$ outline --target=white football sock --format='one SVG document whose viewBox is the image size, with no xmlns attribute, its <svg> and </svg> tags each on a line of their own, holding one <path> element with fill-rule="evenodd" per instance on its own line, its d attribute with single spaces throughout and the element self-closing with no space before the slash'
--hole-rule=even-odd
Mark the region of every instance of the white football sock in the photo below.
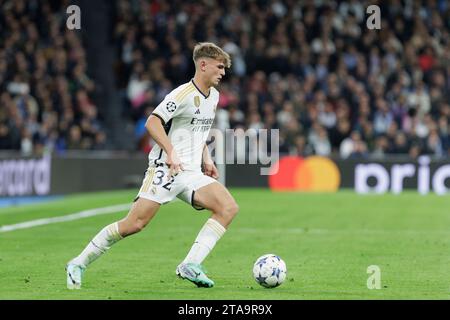
<svg viewBox="0 0 450 320">
<path fill-rule="evenodd" d="M 120 234 L 118 228 L 118 221 L 105 227 L 95 236 L 81 253 L 81 254 L 72 260 L 71 259 L 71 263 L 82 265 L 86 267 L 107 251 L 112 245 L 123 238 Z"/>
<path fill-rule="evenodd" d="M 201 264 L 203 261 L 214 247 L 217 241 L 222 237 L 226 230 L 221 224 L 210 217 L 200 231 L 194 243 L 185 259 L 184 258 L 183 263 L 194 263 Z"/>
</svg>

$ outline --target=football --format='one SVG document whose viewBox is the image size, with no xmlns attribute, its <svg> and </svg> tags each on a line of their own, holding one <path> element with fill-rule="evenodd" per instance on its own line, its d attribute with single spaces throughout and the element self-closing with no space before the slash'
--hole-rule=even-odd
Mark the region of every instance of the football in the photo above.
<svg viewBox="0 0 450 320">
<path fill-rule="evenodd" d="M 287 270 L 285 262 L 278 256 L 274 254 L 267 254 L 258 258 L 254 264 L 253 269 L 253 276 L 257 283 L 264 287 L 268 288 L 272 288 L 276 287 L 280 285 L 284 282 L 286 278 Z"/>
</svg>

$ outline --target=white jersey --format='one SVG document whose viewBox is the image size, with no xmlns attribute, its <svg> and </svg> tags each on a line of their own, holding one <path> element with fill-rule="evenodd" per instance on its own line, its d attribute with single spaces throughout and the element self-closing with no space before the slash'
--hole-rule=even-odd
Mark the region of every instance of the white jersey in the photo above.
<svg viewBox="0 0 450 320">
<path fill-rule="evenodd" d="M 182 85 L 171 91 L 159 105 L 155 109 L 152 114 L 158 117 L 163 121 L 166 132 L 173 146 L 179 157 L 184 169 L 191 171 L 197 171 L 201 170 L 201 165 L 203 150 L 215 117 L 215 113 L 219 98 L 219 92 L 211 86 L 209 96 L 205 96 L 198 88 L 192 79 L 191 81 Z M 149 165 L 157 165 L 165 163 L 167 155 L 156 143 L 149 155 Z"/>
</svg>

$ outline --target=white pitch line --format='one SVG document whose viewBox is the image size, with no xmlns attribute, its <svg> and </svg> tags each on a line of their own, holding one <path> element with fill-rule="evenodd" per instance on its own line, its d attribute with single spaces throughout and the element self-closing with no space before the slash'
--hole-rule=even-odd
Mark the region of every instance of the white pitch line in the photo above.
<svg viewBox="0 0 450 320">
<path fill-rule="evenodd" d="M 66 222 L 99 215 L 112 213 L 127 210 L 131 207 L 131 204 L 123 204 L 86 210 L 71 214 L 62 216 L 32 220 L 16 224 L 0 226 L 0 233 L 29 228 L 55 223 Z"/>
</svg>

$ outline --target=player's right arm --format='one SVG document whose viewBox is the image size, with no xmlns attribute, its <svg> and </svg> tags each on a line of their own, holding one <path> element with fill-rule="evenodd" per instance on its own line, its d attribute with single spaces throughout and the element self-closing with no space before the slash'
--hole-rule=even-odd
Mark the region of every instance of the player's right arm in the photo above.
<svg viewBox="0 0 450 320">
<path fill-rule="evenodd" d="M 163 126 L 163 125 L 167 123 L 173 118 L 182 112 L 182 105 L 179 92 L 174 90 L 166 96 L 164 100 L 158 105 L 148 119 L 145 125 L 150 135 L 166 154 L 166 163 L 170 168 L 168 179 L 170 179 L 173 175 L 178 173 L 183 167 L 177 154 Z"/>
<path fill-rule="evenodd" d="M 205 142 L 202 157 L 202 161 L 204 170 L 204 174 L 205 174 L 215 179 L 219 179 L 219 173 L 216 166 L 215 166 L 214 162 L 211 157 L 207 144 Z"/>
<path fill-rule="evenodd" d="M 170 180 L 171 176 L 177 173 L 181 170 L 183 170 L 183 168 L 179 158 L 169 138 L 166 133 L 162 123 L 162 119 L 155 115 L 150 115 L 145 125 L 150 135 L 153 139 L 163 150 L 167 154 L 166 163 L 170 168 L 168 179 Z"/>
</svg>

